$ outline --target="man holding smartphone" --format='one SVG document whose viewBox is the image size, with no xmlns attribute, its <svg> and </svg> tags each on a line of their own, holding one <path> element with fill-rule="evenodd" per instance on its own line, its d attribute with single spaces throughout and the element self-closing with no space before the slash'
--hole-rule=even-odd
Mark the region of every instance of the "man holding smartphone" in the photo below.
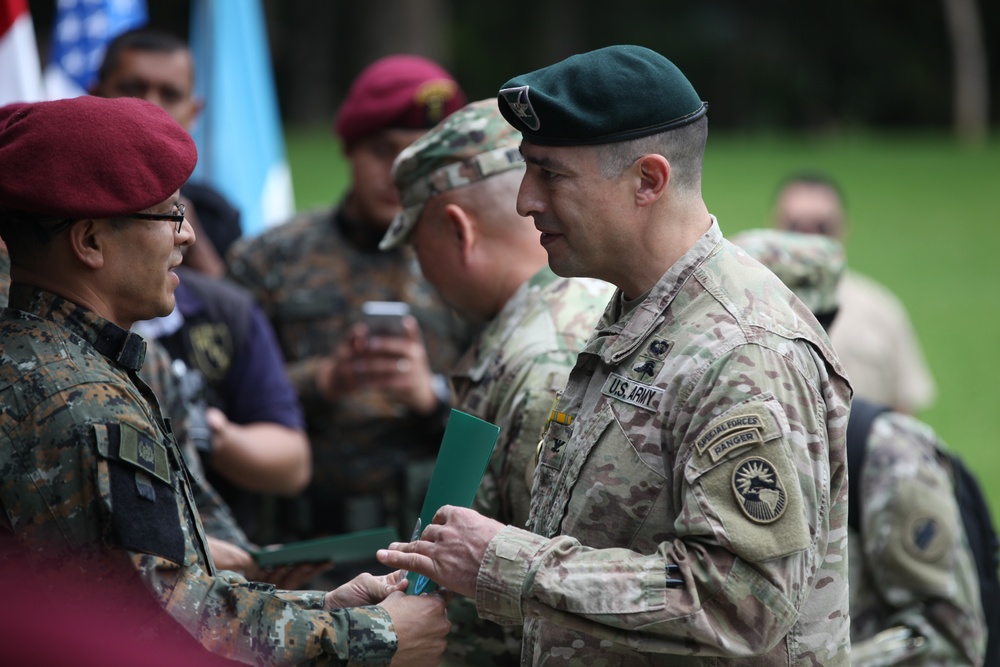
<svg viewBox="0 0 1000 667">
<path fill-rule="evenodd" d="M 462 337 L 460 324 L 420 276 L 413 256 L 406 248 L 393 253 L 379 253 L 378 243 L 400 206 L 390 173 L 392 161 L 403 148 L 464 103 L 464 95 L 455 80 L 437 64 L 420 57 L 397 55 L 380 59 L 364 70 L 353 83 L 333 125 L 351 168 L 352 180 L 340 205 L 308 212 L 259 236 L 237 242 L 227 256 L 230 277 L 251 290 L 273 324 L 286 361 L 288 373 L 302 401 L 313 455 L 313 482 L 299 503 L 281 508 L 278 522 L 290 530 L 279 539 L 301 539 L 392 524 L 407 533 L 414 518 L 401 512 L 413 504 L 418 510 L 423 491 L 416 461 L 433 463 L 449 407 L 445 384 L 434 376 L 454 364 Z M 404 336 L 373 336 L 364 322 L 361 305 L 367 301 L 398 301 L 407 303 L 411 313 L 402 319 Z"/>
</svg>

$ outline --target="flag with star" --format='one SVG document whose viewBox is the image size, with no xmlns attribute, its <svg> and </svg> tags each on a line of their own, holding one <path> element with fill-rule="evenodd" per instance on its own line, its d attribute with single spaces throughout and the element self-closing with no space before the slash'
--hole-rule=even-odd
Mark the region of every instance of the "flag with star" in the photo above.
<svg viewBox="0 0 1000 667">
<path fill-rule="evenodd" d="M 45 69 L 44 80 L 47 97 L 52 100 L 85 95 L 95 82 L 108 42 L 123 32 L 146 24 L 148 20 L 146 0 L 58 0 L 48 61 Z"/>
</svg>

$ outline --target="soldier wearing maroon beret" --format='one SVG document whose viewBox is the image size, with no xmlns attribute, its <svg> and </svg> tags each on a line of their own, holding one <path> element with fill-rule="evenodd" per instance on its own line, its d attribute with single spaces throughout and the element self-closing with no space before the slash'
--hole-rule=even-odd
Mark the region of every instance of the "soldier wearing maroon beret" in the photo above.
<svg viewBox="0 0 1000 667">
<path fill-rule="evenodd" d="M 109 634 L 137 627 L 155 637 L 182 629 L 212 652 L 250 664 L 436 664 L 449 629 L 441 598 L 404 596 L 398 574 L 382 577 L 362 576 L 334 592 L 282 591 L 215 569 L 192 499 L 189 477 L 155 396 L 137 376 L 145 355 L 144 339 L 129 330 L 134 321 L 168 314 L 174 306 L 175 270 L 194 236 L 177 193 L 193 169 L 198 155 L 189 134 L 165 112 L 143 100 L 84 97 L 29 105 L 15 111 L 0 134 L 0 233 L 9 248 L 13 281 L 9 305 L 0 316 L 0 570 L 37 583 L 40 598 L 59 604 L 99 605 L 121 613 L 122 623 L 108 628 Z"/>
<path fill-rule="evenodd" d="M 302 401 L 313 455 L 313 482 L 299 504 L 283 509 L 280 524 L 295 531 L 279 536 L 284 539 L 305 538 L 395 523 L 406 534 L 415 520 L 393 508 L 420 506 L 425 483 L 414 481 L 418 463 L 429 469 L 441 438 L 449 401 L 445 375 L 465 345 L 457 322 L 421 275 L 410 247 L 381 253 L 377 244 L 401 208 L 390 170 L 395 156 L 435 124 L 464 105 L 465 97 L 455 80 L 439 64 L 415 55 L 392 55 L 373 62 L 353 81 L 332 126 L 351 167 L 351 181 L 341 204 L 306 212 L 258 237 L 240 240 L 227 255 L 230 275 L 254 294 L 272 321 L 287 361 L 287 371 Z M 403 301 L 410 307 L 404 335 L 369 340 L 359 323 L 365 301 Z"/>
</svg>

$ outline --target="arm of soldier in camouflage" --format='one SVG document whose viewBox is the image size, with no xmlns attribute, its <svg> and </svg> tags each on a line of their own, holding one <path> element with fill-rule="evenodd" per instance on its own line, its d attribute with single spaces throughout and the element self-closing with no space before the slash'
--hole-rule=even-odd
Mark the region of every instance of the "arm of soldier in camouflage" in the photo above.
<svg viewBox="0 0 1000 667">
<path fill-rule="evenodd" d="M 143 399 L 123 377 L 116 380 L 74 385 L 25 408 L 31 413 L 16 420 L 12 403 L 6 415 L 16 427 L 5 431 L 4 449 L 15 454 L 4 461 L 0 498 L 18 541 L 50 558 L 100 551 L 126 551 L 143 581 L 167 612 L 214 652 L 249 663 L 290 664 L 388 664 L 398 645 L 393 623 L 385 608 L 370 606 L 323 611 L 324 593 L 284 593 L 233 575 L 217 576 L 206 553 L 204 533 L 192 508 L 191 490 L 179 456 L 167 435 L 151 428 L 151 417 L 133 410 Z M 40 442 L 36 423 L 47 423 L 66 436 L 59 443 Z"/>
<path fill-rule="evenodd" d="M 817 393 L 823 360 L 805 351 L 809 346 L 789 344 L 786 351 L 755 345 L 742 346 L 706 366 L 693 356 L 667 380 L 666 393 L 679 399 L 660 403 L 666 410 L 655 417 L 622 403 L 598 402 L 596 417 L 576 422 L 573 434 L 558 450 L 568 460 L 563 479 L 536 478 L 536 489 L 556 485 L 564 491 L 536 509 L 541 536 L 507 527 L 491 543 L 476 586 L 480 610 L 499 622 L 515 623 L 536 615 L 583 634 L 646 652 L 731 656 L 749 656 L 768 652 L 799 623 L 800 637 L 823 632 L 813 606 L 846 614 L 846 571 L 826 570 L 824 564 L 840 560 L 846 521 L 845 502 L 831 515 L 831 484 L 846 501 L 843 431 L 846 420 L 846 383 L 824 385 L 825 396 Z M 826 426 L 834 415 L 838 421 L 839 461 L 831 471 Z M 818 579 L 828 582 L 829 600 L 812 586 Z M 630 548 L 592 548 L 584 545 L 616 545 Z M 546 444 L 561 435 L 550 428 Z M 565 497 L 572 487 L 587 491 Z M 833 642 L 847 643 L 833 632 Z M 668 444 L 658 446 L 661 433 Z"/>
<path fill-rule="evenodd" d="M 863 667 L 878 665 L 982 665 L 984 657 L 986 634 L 975 563 L 967 543 L 946 460 L 937 452 L 938 439 L 927 425 L 901 414 L 888 412 L 874 421 L 867 447 L 859 497 L 864 498 L 860 525 L 864 535 L 851 534 L 852 665 Z M 894 640 L 893 628 L 908 629 L 917 639 Z"/>
</svg>

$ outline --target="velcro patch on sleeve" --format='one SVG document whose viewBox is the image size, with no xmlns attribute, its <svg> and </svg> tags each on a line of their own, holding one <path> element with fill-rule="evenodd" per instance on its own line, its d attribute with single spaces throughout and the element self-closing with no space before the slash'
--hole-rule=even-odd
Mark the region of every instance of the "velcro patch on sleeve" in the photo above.
<svg viewBox="0 0 1000 667">
<path fill-rule="evenodd" d="M 119 459 L 139 467 L 168 484 L 171 484 L 170 470 L 166 447 L 161 443 L 152 439 L 128 423 L 122 423 L 119 453 Z"/>
</svg>

